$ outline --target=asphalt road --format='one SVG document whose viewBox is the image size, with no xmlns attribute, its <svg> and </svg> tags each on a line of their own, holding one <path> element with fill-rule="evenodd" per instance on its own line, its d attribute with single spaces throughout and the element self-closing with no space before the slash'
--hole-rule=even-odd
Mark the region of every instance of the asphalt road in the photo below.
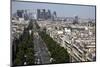
<svg viewBox="0 0 100 67">
<path fill-rule="evenodd" d="M 48 52 L 48 47 L 47 49 L 46 45 L 42 39 L 38 34 L 38 32 L 34 32 L 34 44 L 35 58 L 35 64 L 46 64 L 50 63 L 50 56 Z"/>
</svg>

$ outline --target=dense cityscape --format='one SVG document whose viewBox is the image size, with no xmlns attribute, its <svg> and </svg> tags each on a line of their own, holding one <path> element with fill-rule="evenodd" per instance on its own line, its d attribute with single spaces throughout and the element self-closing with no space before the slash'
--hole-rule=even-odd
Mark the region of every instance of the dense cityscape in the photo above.
<svg viewBox="0 0 100 67">
<path fill-rule="evenodd" d="M 55 11 L 51 11 L 50 9 L 39 9 L 31 10 L 23 9 L 21 10 L 17 10 L 13 15 L 12 13 L 11 31 L 12 49 L 12 65 L 14 66 L 33 65 L 50 64 L 67 63 L 78 62 L 95 61 L 96 59 L 96 35 L 96 29 L 95 25 L 96 25 L 95 19 L 88 19 L 81 18 L 77 16 L 71 17 L 61 17 L 56 15 L 59 14 Z"/>
</svg>

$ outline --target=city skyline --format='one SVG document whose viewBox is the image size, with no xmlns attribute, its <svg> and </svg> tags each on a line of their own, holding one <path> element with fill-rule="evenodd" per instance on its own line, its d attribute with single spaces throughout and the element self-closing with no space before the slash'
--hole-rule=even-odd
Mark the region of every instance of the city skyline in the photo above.
<svg viewBox="0 0 100 67">
<path fill-rule="evenodd" d="M 91 6 L 81 5 L 82 6 L 77 5 L 65 4 L 67 5 L 63 4 L 56 4 L 50 3 L 52 4 L 48 3 L 43 3 L 29 2 L 21 2 L 15 1 L 13 2 L 12 0 L 12 13 L 14 13 L 18 10 L 25 9 L 33 10 L 33 9 L 37 10 L 35 9 L 48 9 L 52 11 L 50 12 L 55 11 L 56 11 L 58 16 L 61 17 L 72 17 L 77 16 L 81 18 L 88 19 L 95 19 L 95 6 Z"/>
<path fill-rule="evenodd" d="M 95 14 L 95 6 L 90 6 L 68 5 L 52 4 L 48 3 L 32 2 L 19 2 L 13 1 L 12 4 L 12 8 L 11 12 L 13 13 L 11 17 L 11 37 L 12 43 L 11 41 L 12 53 L 12 57 L 11 61 L 12 65 L 10 66 L 19 66 L 38 65 L 52 64 L 69 63 L 88 62 L 92 62 L 96 61 L 96 20 L 92 18 L 96 18 Z"/>
</svg>

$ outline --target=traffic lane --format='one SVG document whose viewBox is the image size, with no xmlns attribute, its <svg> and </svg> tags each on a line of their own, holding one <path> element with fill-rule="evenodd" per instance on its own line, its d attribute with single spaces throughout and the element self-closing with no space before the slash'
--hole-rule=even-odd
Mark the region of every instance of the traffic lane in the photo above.
<svg viewBox="0 0 100 67">
<path fill-rule="evenodd" d="M 40 35 L 36 36 L 38 35 L 34 36 L 35 40 L 35 43 L 37 47 L 37 49 L 39 53 L 40 59 L 41 57 L 42 64 L 50 63 L 49 59 L 50 61 L 50 57 L 48 53 L 47 48 L 44 44 L 42 40 L 39 36 Z M 38 37 L 38 38 L 37 39 L 37 37 Z"/>
</svg>

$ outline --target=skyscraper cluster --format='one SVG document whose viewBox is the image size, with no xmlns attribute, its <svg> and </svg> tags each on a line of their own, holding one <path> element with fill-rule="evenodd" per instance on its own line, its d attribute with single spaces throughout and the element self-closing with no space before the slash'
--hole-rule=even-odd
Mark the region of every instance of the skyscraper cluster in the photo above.
<svg viewBox="0 0 100 67">
<path fill-rule="evenodd" d="M 24 20 L 29 20 L 27 19 L 31 18 L 30 12 L 29 14 L 27 10 L 18 10 L 12 15 L 15 17 L 19 20 L 19 18 L 24 18 Z"/>
<path fill-rule="evenodd" d="M 18 10 L 12 15 L 15 17 L 20 18 L 24 18 L 26 20 L 31 19 L 44 20 L 54 20 L 52 21 L 56 20 L 57 16 L 57 15 L 56 11 L 51 12 L 51 10 L 49 9 L 36 9 L 32 10 Z"/>
<path fill-rule="evenodd" d="M 56 12 L 55 10 L 52 14 L 51 12 L 48 8 L 48 10 L 44 9 L 37 9 L 37 19 L 40 20 L 46 20 L 50 19 L 54 20 L 57 16 Z"/>
</svg>

